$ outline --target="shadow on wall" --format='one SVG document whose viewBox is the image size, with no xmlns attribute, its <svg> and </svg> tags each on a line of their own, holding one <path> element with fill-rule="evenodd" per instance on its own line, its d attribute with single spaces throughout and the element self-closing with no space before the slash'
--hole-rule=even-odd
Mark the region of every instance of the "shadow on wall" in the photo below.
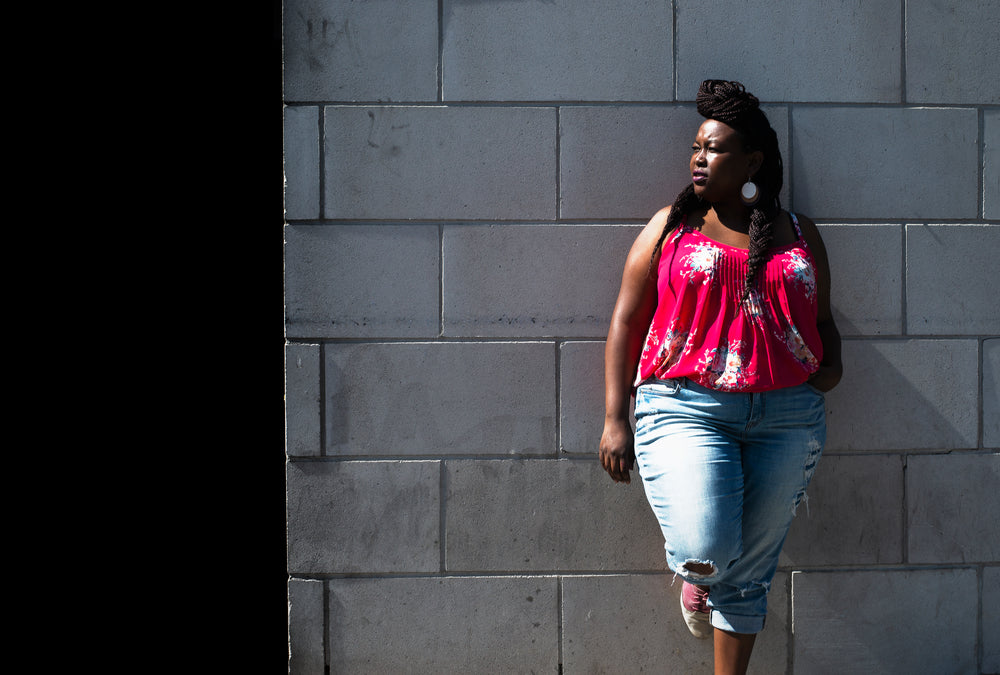
<svg viewBox="0 0 1000 675">
<path fill-rule="evenodd" d="M 792 573 L 794 647 L 796 670 L 845 668 L 844 672 L 975 672 L 978 581 L 974 568 L 853 571 L 845 568 L 878 565 L 934 564 L 950 565 L 997 559 L 996 546 L 987 543 L 997 514 L 979 506 L 966 512 L 964 504 L 978 503 L 998 474 L 995 457 L 974 453 L 944 454 L 907 452 L 976 449 L 978 439 L 978 340 L 848 339 L 844 342 L 845 378 L 827 397 L 828 442 L 806 502 L 800 505 L 779 563 L 783 569 L 836 568 Z M 950 638 L 941 640 L 940 616 L 956 617 Z"/>
</svg>

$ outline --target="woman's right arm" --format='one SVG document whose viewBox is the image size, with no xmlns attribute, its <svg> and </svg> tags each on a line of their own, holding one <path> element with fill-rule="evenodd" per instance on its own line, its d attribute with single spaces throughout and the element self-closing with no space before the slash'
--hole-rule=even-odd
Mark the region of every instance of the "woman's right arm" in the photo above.
<svg viewBox="0 0 1000 675">
<path fill-rule="evenodd" d="M 656 270 L 658 260 L 650 261 L 657 241 L 666 221 L 670 208 L 666 207 L 654 216 L 636 239 L 627 257 L 620 290 L 612 316 L 605 351 L 605 422 L 599 450 L 601 465 L 616 482 L 630 483 L 630 471 L 634 465 L 634 438 L 629 416 L 629 403 L 632 387 L 644 340 L 657 305 Z"/>
</svg>

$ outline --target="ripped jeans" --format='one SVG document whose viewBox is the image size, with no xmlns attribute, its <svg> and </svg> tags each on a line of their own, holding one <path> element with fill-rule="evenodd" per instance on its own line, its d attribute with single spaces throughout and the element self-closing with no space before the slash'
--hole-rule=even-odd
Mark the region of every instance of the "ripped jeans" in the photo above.
<svg viewBox="0 0 1000 675">
<path fill-rule="evenodd" d="M 708 586 L 712 626 L 734 633 L 756 633 L 763 629 L 767 610 L 767 595 L 789 527 L 818 462 L 826 436 L 824 394 L 807 384 L 760 393 L 727 393 L 706 388 L 683 378 L 668 380 L 649 379 L 637 388 L 635 404 L 636 430 L 635 441 L 636 461 L 646 494 L 664 535 L 667 562 L 672 570 L 688 582 Z M 688 563 L 710 573 L 702 574 L 686 568 Z"/>
</svg>

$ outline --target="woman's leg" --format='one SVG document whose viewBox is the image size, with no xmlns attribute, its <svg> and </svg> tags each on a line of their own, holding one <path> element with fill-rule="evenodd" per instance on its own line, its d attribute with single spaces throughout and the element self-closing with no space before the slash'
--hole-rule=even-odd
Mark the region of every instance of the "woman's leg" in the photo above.
<svg viewBox="0 0 1000 675">
<path fill-rule="evenodd" d="M 740 444 L 731 437 L 741 424 L 727 424 L 729 416 L 739 420 L 742 413 L 732 414 L 733 402 L 740 403 L 740 396 L 715 393 L 709 397 L 679 381 L 666 381 L 640 386 L 636 396 L 636 457 L 647 498 L 664 534 L 667 562 L 673 571 L 690 583 L 711 585 L 741 554 L 743 476 Z"/>
<path fill-rule="evenodd" d="M 744 675 L 747 671 L 751 654 L 756 640 L 756 634 L 745 634 L 731 633 L 715 628 L 714 635 L 714 675 Z"/>
</svg>

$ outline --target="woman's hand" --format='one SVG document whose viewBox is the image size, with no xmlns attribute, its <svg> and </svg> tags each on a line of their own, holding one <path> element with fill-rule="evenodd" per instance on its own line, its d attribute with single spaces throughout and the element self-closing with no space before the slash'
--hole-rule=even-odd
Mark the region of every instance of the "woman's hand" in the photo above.
<svg viewBox="0 0 1000 675">
<path fill-rule="evenodd" d="M 600 442 L 599 451 L 601 464 L 615 482 L 630 483 L 630 471 L 634 466 L 635 459 L 634 448 L 634 436 L 631 426 L 627 420 L 605 421 L 604 431 Z"/>
</svg>

